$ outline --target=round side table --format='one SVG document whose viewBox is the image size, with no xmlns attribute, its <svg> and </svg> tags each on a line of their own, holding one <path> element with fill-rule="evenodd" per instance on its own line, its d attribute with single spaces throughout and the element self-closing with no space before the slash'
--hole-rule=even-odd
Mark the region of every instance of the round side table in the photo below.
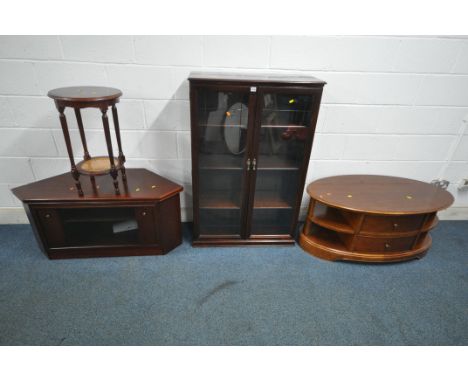
<svg viewBox="0 0 468 382">
<path fill-rule="evenodd" d="M 120 192 L 117 178 L 119 169 L 121 171 L 123 181 L 127 180 L 124 167 L 125 159 L 122 149 L 118 116 L 116 105 L 122 95 L 121 91 L 115 88 L 86 86 L 80 86 L 76 87 L 67 87 L 54 89 L 48 92 L 48 96 L 54 100 L 58 112 L 70 162 L 72 175 L 75 180 L 76 187 L 80 196 L 84 196 L 80 181 L 80 175 L 89 175 L 94 189 L 95 187 L 95 181 L 94 176 L 109 174 L 112 175 L 115 193 L 119 196 Z M 99 108 L 102 114 L 102 119 L 108 154 L 107 156 L 103 156 L 91 157 L 88 150 L 86 140 L 81 114 L 81 108 Z M 66 107 L 74 108 L 84 153 L 84 160 L 75 164 L 72 147 L 66 117 L 64 112 Z M 118 146 L 118 157 L 114 157 L 107 113 L 109 106 L 112 110 L 116 138 Z"/>
<path fill-rule="evenodd" d="M 453 203 L 454 198 L 450 193 L 434 185 L 406 178 L 370 175 L 349 175 L 324 178 L 313 182 L 306 189 L 311 199 L 305 224 L 299 238 L 299 244 L 307 252 L 317 257 L 329 260 L 344 260 L 366 262 L 392 262 L 424 257 L 431 245 L 431 238 L 429 231 L 436 226 L 438 220 L 436 215 L 437 211 L 447 208 Z"/>
</svg>

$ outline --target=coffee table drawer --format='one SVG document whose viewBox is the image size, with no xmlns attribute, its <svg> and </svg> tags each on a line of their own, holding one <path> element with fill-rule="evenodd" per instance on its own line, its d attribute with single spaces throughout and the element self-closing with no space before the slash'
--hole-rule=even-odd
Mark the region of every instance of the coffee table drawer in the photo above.
<svg viewBox="0 0 468 382">
<path fill-rule="evenodd" d="M 399 216 L 386 216 L 366 215 L 361 228 L 360 233 L 380 233 L 403 232 L 415 231 L 419 230 L 424 220 L 425 215 Z"/>
<path fill-rule="evenodd" d="M 406 251 L 411 249 L 415 240 L 415 237 L 387 238 L 381 238 L 361 236 L 357 236 L 354 246 L 354 250 L 358 251 L 367 252 L 391 252 Z"/>
</svg>

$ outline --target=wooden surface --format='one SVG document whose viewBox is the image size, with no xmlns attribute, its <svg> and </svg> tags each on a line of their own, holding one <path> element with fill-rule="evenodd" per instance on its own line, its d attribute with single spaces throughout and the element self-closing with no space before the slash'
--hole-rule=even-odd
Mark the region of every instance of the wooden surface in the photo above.
<svg viewBox="0 0 468 382">
<path fill-rule="evenodd" d="M 428 235 L 426 240 L 421 246 L 411 250 L 402 252 L 397 252 L 390 255 L 387 253 L 369 253 L 351 252 L 342 247 L 331 247 L 326 243 L 321 243 L 320 241 L 301 234 L 299 241 L 300 246 L 307 252 L 325 260 L 337 261 L 338 260 L 343 261 L 380 263 L 406 261 L 412 259 L 420 259 L 426 255 L 432 243 L 431 237 Z"/>
<path fill-rule="evenodd" d="M 87 178 L 82 180 L 82 185 L 84 196 L 80 197 L 77 193 L 72 176 L 68 173 L 49 178 L 12 189 L 12 191 L 22 202 L 55 201 L 104 201 L 109 200 L 113 201 L 118 200 L 162 200 L 180 192 L 184 189 L 179 185 L 165 178 L 151 172 L 145 169 L 127 169 L 127 193 L 125 188 L 125 184 L 120 180 L 121 195 L 115 195 L 112 180 L 108 177 L 100 177 L 96 178 L 97 192 L 94 191 L 91 181 Z"/>
<path fill-rule="evenodd" d="M 450 193 L 434 185 L 411 179 L 396 177 L 372 175 L 347 175 L 323 178 L 308 184 L 307 193 L 313 198 L 325 204 L 352 211 L 381 214 L 415 214 L 432 212 L 447 208 L 453 203 L 454 199 Z"/>
<path fill-rule="evenodd" d="M 89 182 L 82 182 L 85 193 L 83 197 L 78 196 L 71 174 L 64 174 L 46 179 L 13 189 L 13 193 L 22 201 L 41 249 L 52 259 L 111 256 L 163 255 L 182 243 L 179 194 L 183 187 L 145 169 L 127 169 L 129 191 L 115 196 L 111 177 L 98 177 L 97 184 L 98 189 L 94 190 Z M 130 224 L 130 228 L 116 231 L 114 225 L 126 225 Z"/>
<path fill-rule="evenodd" d="M 109 174 L 111 167 L 109 157 L 105 156 L 101 156 L 99 157 L 95 157 L 84 160 L 76 164 L 76 166 L 80 174 L 93 175 L 102 175 Z M 114 166 L 118 171 L 121 166 L 120 162 L 118 158 L 114 157 Z"/>
<path fill-rule="evenodd" d="M 118 89 L 108 87 L 90 86 L 75 86 L 73 87 L 69 87 L 57 88 L 49 91 L 48 96 L 53 99 L 59 101 L 93 102 L 97 102 L 115 100 L 122 96 L 122 92 Z"/>
<path fill-rule="evenodd" d="M 446 191 L 430 184 L 403 178 L 382 176 L 358 175 L 327 177 L 316 181 L 307 186 L 307 191 L 311 198 L 307 218 L 300 236 L 299 243 L 304 250 L 315 256 L 329 260 L 343 260 L 365 262 L 392 262 L 424 257 L 429 249 L 432 241 L 429 232 L 438 222 L 436 212 L 447 207 L 454 201 L 452 195 Z"/>
<path fill-rule="evenodd" d="M 237 73 L 197 72 L 190 72 L 189 81 L 198 82 L 196 81 L 208 82 L 212 81 L 217 82 L 227 82 L 236 84 L 243 83 L 261 84 L 263 85 L 267 84 L 276 85 L 276 84 L 283 85 L 291 85 L 295 84 L 306 85 L 315 85 L 324 86 L 326 82 L 311 76 L 286 75 L 272 74 Z"/>
</svg>

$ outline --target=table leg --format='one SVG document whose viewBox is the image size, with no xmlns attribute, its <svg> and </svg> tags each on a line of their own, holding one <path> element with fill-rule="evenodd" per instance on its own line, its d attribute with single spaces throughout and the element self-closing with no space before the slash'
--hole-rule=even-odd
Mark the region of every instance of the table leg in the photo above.
<svg viewBox="0 0 468 382">
<path fill-rule="evenodd" d="M 80 109 L 78 108 L 74 108 L 75 114 L 77 121 L 78 126 L 81 139 L 84 152 L 84 159 L 86 160 L 90 159 L 90 156 L 87 145 L 86 138 L 83 125 Z"/>
<path fill-rule="evenodd" d="M 122 177 L 124 181 L 126 180 L 126 176 L 124 164 L 126 160 L 125 156 L 124 156 L 122 148 L 119 123 L 117 109 L 115 105 L 112 105 L 112 109 L 113 119 L 116 136 L 118 146 L 119 154 L 119 160 L 121 167 Z"/>
<path fill-rule="evenodd" d="M 74 159 L 72 147 L 69 132 L 65 114 L 64 113 L 64 107 L 56 105 L 59 112 L 59 116 L 64 137 L 68 154 L 70 160 L 71 166 L 71 172 L 74 179 L 76 187 L 78 191 L 79 196 L 84 196 L 81 185 L 79 178 L 80 175 L 76 167 Z"/>
<path fill-rule="evenodd" d="M 104 130 L 106 141 L 110 163 L 110 175 L 112 176 L 113 180 L 114 187 L 116 195 L 120 195 L 120 192 L 117 177 L 118 173 L 115 167 L 114 160 L 112 145 L 110 132 L 108 119 L 107 114 L 107 107 L 101 109 L 102 114 L 102 118 Z"/>
</svg>

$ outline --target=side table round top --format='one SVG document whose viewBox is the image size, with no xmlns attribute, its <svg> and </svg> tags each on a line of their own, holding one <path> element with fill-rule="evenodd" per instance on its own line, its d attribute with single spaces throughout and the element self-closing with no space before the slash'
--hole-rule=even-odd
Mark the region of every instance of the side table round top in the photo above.
<svg viewBox="0 0 468 382">
<path fill-rule="evenodd" d="M 375 175 L 343 175 L 323 178 L 309 184 L 306 191 L 313 199 L 330 206 L 352 211 L 379 214 L 392 214 L 405 215 L 429 213 L 447 208 L 453 203 L 454 199 L 450 193 L 434 185 L 419 181 L 405 178 Z"/>
<path fill-rule="evenodd" d="M 66 87 L 53 89 L 48 92 L 48 96 L 53 99 L 58 101 L 79 102 L 95 102 L 108 101 L 115 100 L 122 96 L 122 92 L 119 89 L 107 87 L 91 86 L 76 86 L 72 87 Z"/>
</svg>

